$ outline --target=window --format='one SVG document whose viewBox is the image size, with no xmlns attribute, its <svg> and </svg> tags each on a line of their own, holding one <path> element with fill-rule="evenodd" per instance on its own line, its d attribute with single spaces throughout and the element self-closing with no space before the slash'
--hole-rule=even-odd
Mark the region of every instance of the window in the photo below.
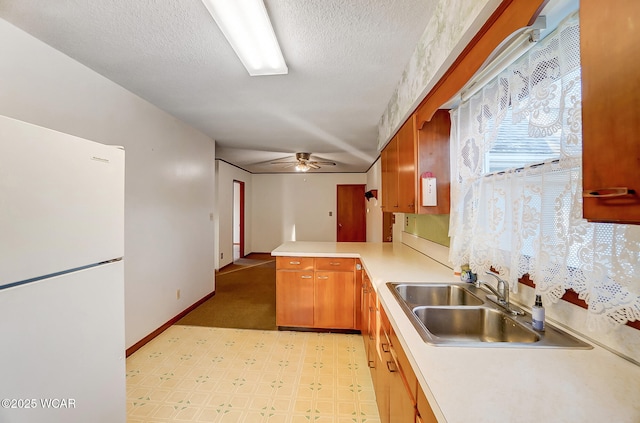
<svg viewBox="0 0 640 423">
<path fill-rule="evenodd" d="M 455 265 L 469 264 L 477 274 L 495 267 L 517 290 L 517 279 L 527 273 L 536 284 L 537 293 L 554 303 L 570 287 L 589 305 L 590 323 L 620 324 L 640 318 L 640 283 L 634 272 L 640 265 L 640 227 L 623 225 L 589 223 L 582 219 L 581 142 L 581 96 L 579 28 L 578 17 L 574 14 L 566 19 L 558 28 L 465 102 L 452 111 L 451 157 L 452 183 L 451 187 L 450 258 Z"/>
</svg>

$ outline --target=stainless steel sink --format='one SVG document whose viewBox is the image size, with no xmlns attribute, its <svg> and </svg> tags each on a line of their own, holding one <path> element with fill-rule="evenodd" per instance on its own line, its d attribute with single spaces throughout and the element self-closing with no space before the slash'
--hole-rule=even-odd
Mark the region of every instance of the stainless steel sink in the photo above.
<svg viewBox="0 0 640 423">
<path fill-rule="evenodd" d="M 453 284 L 399 284 L 394 286 L 398 296 L 407 303 L 415 305 L 425 305 L 432 306 L 463 305 L 467 306 L 482 305 L 484 302 L 462 286 Z"/>
<path fill-rule="evenodd" d="M 489 293 L 470 284 L 424 283 L 401 283 L 389 282 L 387 285 L 411 322 L 425 342 L 439 346 L 492 347 L 559 348 L 590 349 L 592 346 L 547 322 L 544 332 L 533 331 L 530 312 L 516 316 L 506 312 L 497 305 L 487 299 Z"/>
<path fill-rule="evenodd" d="M 501 311 L 485 307 L 452 308 L 432 307 L 417 307 L 413 309 L 413 313 L 431 334 L 443 341 L 458 342 L 498 342 L 521 343 L 532 343 L 540 340 L 540 336 L 534 331 L 517 322 Z"/>
</svg>

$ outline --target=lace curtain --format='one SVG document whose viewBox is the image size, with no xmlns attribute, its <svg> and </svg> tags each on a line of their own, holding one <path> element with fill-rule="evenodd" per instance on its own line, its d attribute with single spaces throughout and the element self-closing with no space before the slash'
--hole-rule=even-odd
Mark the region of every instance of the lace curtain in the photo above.
<svg viewBox="0 0 640 423">
<path fill-rule="evenodd" d="M 491 82 L 452 112 L 451 153 L 451 183 L 450 260 L 458 266 L 468 263 L 474 272 L 481 274 L 493 267 L 509 282 L 512 290 L 517 291 L 517 279 L 528 273 L 546 302 L 556 302 L 570 287 L 588 304 L 588 326 L 593 330 L 602 325 L 618 325 L 640 318 L 640 226 L 630 225 L 590 223 L 582 219 L 581 147 L 582 143 L 579 27 L 578 16 L 574 14 L 563 21 L 556 31 L 545 38 Z M 504 146 L 505 128 L 520 128 L 524 126 L 526 134 L 509 140 L 512 156 L 527 159 L 535 149 L 543 150 L 544 160 L 490 174 Z M 506 132 L 508 137 L 519 132 L 513 129 Z"/>
</svg>

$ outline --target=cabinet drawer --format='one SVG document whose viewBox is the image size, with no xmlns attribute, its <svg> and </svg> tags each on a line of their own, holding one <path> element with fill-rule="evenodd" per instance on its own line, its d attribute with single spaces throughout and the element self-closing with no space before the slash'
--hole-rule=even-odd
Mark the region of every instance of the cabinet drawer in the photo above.
<svg viewBox="0 0 640 423">
<path fill-rule="evenodd" d="M 315 267 L 316 270 L 334 271 L 355 271 L 355 258 L 316 258 Z"/>
<path fill-rule="evenodd" d="M 292 270 L 313 270 L 314 262 L 314 257 L 298 257 L 276 256 L 276 268 L 279 270 L 285 269 Z"/>
</svg>

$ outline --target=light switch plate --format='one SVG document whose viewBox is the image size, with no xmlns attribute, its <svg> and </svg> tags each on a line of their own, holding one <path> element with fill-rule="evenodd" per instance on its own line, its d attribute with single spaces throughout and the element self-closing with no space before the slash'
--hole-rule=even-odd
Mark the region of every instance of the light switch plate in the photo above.
<svg viewBox="0 0 640 423">
<path fill-rule="evenodd" d="M 432 177 L 422 178 L 422 206 L 437 206 L 436 178 Z"/>
</svg>

